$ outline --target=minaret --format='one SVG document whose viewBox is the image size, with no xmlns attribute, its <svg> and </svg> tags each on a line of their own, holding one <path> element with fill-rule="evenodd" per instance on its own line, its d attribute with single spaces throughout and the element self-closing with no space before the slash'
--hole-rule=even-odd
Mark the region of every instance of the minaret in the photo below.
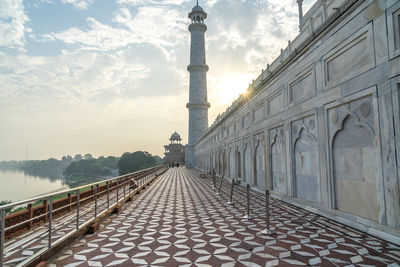
<svg viewBox="0 0 400 267">
<path fill-rule="evenodd" d="M 207 101 L 207 81 L 206 74 L 209 68 L 206 63 L 205 48 L 205 41 L 204 34 L 208 27 L 203 23 L 207 16 L 203 9 L 199 6 L 197 0 L 197 4 L 187 16 L 191 19 L 191 23 L 189 26 L 189 30 L 191 34 L 190 64 L 187 68 L 190 74 L 189 102 L 186 106 L 189 110 L 189 139 L 188 144 L 185 149 L 186 155 L 186 166 L 190 168 L 195 167 L 194 150 L 194 145 L 199 138 L 204 135 L 208 127 L 208 110 L 210 105 Z"/>
</svg>

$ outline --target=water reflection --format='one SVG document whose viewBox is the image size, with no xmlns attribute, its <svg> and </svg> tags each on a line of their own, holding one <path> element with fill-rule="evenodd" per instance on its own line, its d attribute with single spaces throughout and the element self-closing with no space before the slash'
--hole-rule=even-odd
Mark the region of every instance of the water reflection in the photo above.
<svg viewBox="0 0 400 267">
<path fill-rule="evenodd" d="M 45 176 L 30 175 L 20 171 L 0 170 L 0 200 L 10 200 L 13 202 L 33 197 L 47 193 L 70 188 L 66 180 L 63 176 L 58 177 L 50 175 L 53 177 Z"/>
</svg>

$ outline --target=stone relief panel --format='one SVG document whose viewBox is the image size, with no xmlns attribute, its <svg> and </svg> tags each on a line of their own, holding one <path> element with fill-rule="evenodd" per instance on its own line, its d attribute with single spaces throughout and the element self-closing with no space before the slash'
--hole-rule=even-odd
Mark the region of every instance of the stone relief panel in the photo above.
<svg viewBox="0 0 400 267">
<path fill-rule="evenodd" d="M 391 60 L 395 57 L 400 55 L 400 2 L 396 3 L 392 7 L 387 10 L 387 19 L 389 46 L 389 56 Z"/>
<path fill-rule="evenodd" d="M 268 116 L 271 116 L 276 114 L 280 112 L 284 109 L 283 98 L 282 92 L 281 92 L 277 94 L 268 99 Z"/>
<path fill-rule="evenodd" d="M 293 166 L 295 197 L 310 201 L 316 203 L 320 203 L 320 189 L 319 166 L 316 119 L 315 115 L 313 115 L 308 117 L 292 122 L 291 126 L 292 136 Z"/>
<path fill-rule="evenodd" d="M 271 168 L 270 173 L 271 178 L 272 182 L 272 190 L 275 191 L 286 194 L 287 192 L 286 164 L 285 145 L 285 137 L 284 130 L 283 126 L 269 130 L 270 141 L 269 145 L 270 157 L 269 159 Z"/>
<path fill-rule="evenodd" d="M 373 107 L 372 96 L 369 96 L 329 109 L 327 115 L 330 143 L 331 173 L 333 180 L 336 209 L 373 220 L 378 222 L 378 207 L 377 184 L 379 152 L 378 140 L 375 136 Z"/>
<path fill-rule="evenodd" d="M 239 131 L 241 129 L 240 124 L 240 119 L 237 119 L 234 124 L 234 128 L 235 132 Z"/>
<path fill-rule="evenodd" d="M 242 128 L 246 128 L 250 126 L 250 118 L 249 114 L 246 114 L 242 119 Z"/>
<path fill-rule="evenodd" d="M 375 66 L 372 30 L 372 23 L 370 23 L 350 37 L 324 56 L 323 58 L 325 77 L 325 86 L 334 86 L 342 82 L 350 79 L 370 69 Z"/>
<path fill-rule="evenodd" d="M 292 81 L 289 84 L 289 103 L 291 104 L 295 104 L 307 99 L 315 95 L 316 93 L 316 85 L 314 69 L 312 67 L 307 69 Z"/>
<path fill-rule="evenodd" d="M 234 133 L 234 123 L 233 123 L 229 125 L 227 133 L 228 136 Z"/>
<path fill-rule="evenodd" d="M 254 121 L 257 122 L 258 122 L 264 119 L 264 107 L 263 105 L 259 105 L 254 111 Z"/>
</svg>

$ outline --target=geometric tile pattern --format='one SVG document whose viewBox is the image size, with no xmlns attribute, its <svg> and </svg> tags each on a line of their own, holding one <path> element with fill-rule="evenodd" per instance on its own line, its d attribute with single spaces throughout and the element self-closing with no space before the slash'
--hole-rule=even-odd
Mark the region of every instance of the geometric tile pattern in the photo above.
<svg viewBox="0 0 400 267">
<path fill-rule="evenodd" d="M 5 241 L 4 266 L 17 266 L 30 257 L 42 249 L 48 246 L 48 222 L 35 227 L 28 231 Z M 76 208 L 71 211 L 58 217 L 53 218 L 52 227 L 52 242 L 54 243 L 58 239 L 75 230 L 76 228 Z M 88 202 L 90 203 L 80 205 L 79 214 L 79 225 L 94 217 L 94 201 Z M 98 214 L 107 208 L 107 198 L 105 194 L 104 196 L 98 198 Z M 128 184 L 127 184 L 120 187 L 118 197 L 119 200 L 124 197 L 124 194 L 128 194 L 130 191 Z M 116 189 L 110 193 L 110 206 L 115 203 L 118 202 Z M 145 177 L 151 179 L 155 174 L 150 174 Z"/>
<path fill-rule="evenodd" d="M 211 187 L 211 179 L 201 179 L 196 171 L 183 168 L 171 168 L 146 189 L 136 196 L 132 202 L 126 204 L 121 213 L 111 215 L 103 221 L 97 233 L 83 237 L 58 254 L 49 262 L 49 266 L 266 266 L 400 266 L 400 247 L 325 218 L 275 199 L 270 200 L 270 224 L 276 229 L 276 235 L 268 236 L 259 233 L 265 228 L 265 199 L 263 195 L 251 190 L 251 220 L 243 219 L 246 209 L 245 187 L 236 186 L 234 190 L 234 205 L 227 205 L 227 195 L 230 190 L 229 181 L 223 181 L 222 194 L 217 195 Z"/>
</svg>

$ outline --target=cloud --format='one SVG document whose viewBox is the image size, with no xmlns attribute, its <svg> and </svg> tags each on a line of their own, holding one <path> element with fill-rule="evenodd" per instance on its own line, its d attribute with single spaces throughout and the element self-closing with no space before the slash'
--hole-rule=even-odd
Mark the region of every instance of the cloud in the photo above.
<svg viewBox="0 0 400 267">
<path fill-rule="evenodd" d="M 118 97 L 124 97 L 131 87 L 137 88 L 136 84 L 142 79 L 146 78 L 150 70 L 143 64 L 125 61 L 123 56 L 118 54 L 113 55 L 96 52 L 74 51 L 76 52 L 65 52 L 57 57 L 38 57 L 22 55 L 16 57 L 0 52 L 0 69 L 5 70 L 0 73 L 0 80 L 2 84 L 2 90 L 0 90 L 0 111 L 11 111 L 16 107 L 29 103 L 33 110 L 38 106 L 44 105 L 56 107 L 58 102 L 78 104 L 91 102 L 104 103 Z"/>
<path fill-rule="evenodd" d="M 149 44 L 154 46 L 161 50 L 168 59 L 175 60 L 174 51 L 187 41 L 187 21 L 182 13 L 177 9 L 173 9 L 158 6 L 154 7 L 143 6 L 138 8 L 136 14 L 133 16 L 128 8 L 122 7 L 117 10 L 113 19 L 114 24 L 104 24 L 92 17 L 87 18 L 87 24 L 88 28 L 82 27 L 74 27 L 65 31 L 49 33 L 42 36 L 42 40 L 51 41 L 57 40 L 72 45 L 78 45 L 80 49 L 85 50 L 108 51 L 129 48 L 130 45 L 139 44 Z"/>
<path fill-rule="evenodd" d="M 0 3 L 0 46 L 3 46 L 11 48 L 22 49 L 25 44 L 25 33 L 31 30 L 24 25 L 29 19 L 25 12 L 22 0 L 2 0 Z"/>
<path fill-rule="evenodd" d="M 129 43 L 140 42 L 132 33 L 127 30 L 120 28 L 114 28 L 108 25 L 103 24 L 99 22 L 93 18 L 88 18 L 87 22 L 90 29 L 87 31 L 74 27 L 62 32 L 47 34 L 43 36 L 49 40 L 58 40 L 64 42 L 68 44 L 76 44 L 81 45 L 83 49 L 90 50 L 106 51 L 111 50 L 117 49 L 121 47 L 126 47 Z"/>
<path fill-rule="evenodd" d="M 37 5 L 34 10 L 29 10 L 32 5 L 23 6 L 22 0 L 0 0 L 0 46 L 16 48 L 21 50 L 0 49 L 0 123 L 6 131 L 0 131 L 0 158 L 20 157 L 15 151 L 24 151 L 27 143 L 32 151 L 37 151 L 37 157 L 45 158 L 56 149 L 60 154 L 90 152 L 94 154 L 117 155 L 128 150 L 142 149 L 161 154 L 163 146 L 172 132 L 176 129 L 185 139 L 188 112 L 185 106 L 188 99 L 189 74 L 185 68 L 189 62 L 190 37 L 187 14 L 196 2 L 187 0 L 116 0 L 116 4 L 104 5 L 93 0 L 56 0 L 74 6 L 77 10 L 56 3 L 50 7 L 59 13 L 68 9 L 71 14 L 71 21 L 67 24 L 56 17 L 48 18 L 40 13 L 46 10 L 46 5 Z M 217 0 L 207 1 L 203 0 L 199 2 L 208 14 L 206 38 L 207 63 L 210 67 L 208 74 L 209 101 L 211 105 L 209 122 L 225 109 L 261 71 L 278 56 L 281 48 L 286 48 L 288 40 L 292 40 L 298 33 L 297 5 L 295 0 Z M 40 23 L 30 22 L 26 14 L 31 14 L 31 20 L 40 18 Z M 26 38 L 26 33 L 30 31 L 26 24 L 33 28 L 33 32 Z M 47 25 L 55 20 L 50 33 Z M 314 0 L 304 0 L 305 6 Z M 49 3 L 55 0 L 41 0 Z M 57 47 L 49 52 L 49 47 Z"/>
<path fill-rule="evenodd" d="M 75 8 L 79 9 L 84 10 L 88 9 L 89 5 L 93 3 L 93 0 L 61 0 L 62 3 L 67 4 L 72 4 Z"/>
<path fill-rule="evenodd" d="M 137 8 L 135 17 L 132 15 L 128 8 L 122 7 L 117 13 L 114 19 L 115 22 L 129 30 L 132 37 L 130 41 L 133 42 L 138 42 L 151 44 L 157 47 L 163 51 L 167 57 L 173 59 L 173 55 L 174 49 L 187 42 L 187 24 L 186 13 L 178 8 L 162 6 L 144 6 Z"/>
</svg>

